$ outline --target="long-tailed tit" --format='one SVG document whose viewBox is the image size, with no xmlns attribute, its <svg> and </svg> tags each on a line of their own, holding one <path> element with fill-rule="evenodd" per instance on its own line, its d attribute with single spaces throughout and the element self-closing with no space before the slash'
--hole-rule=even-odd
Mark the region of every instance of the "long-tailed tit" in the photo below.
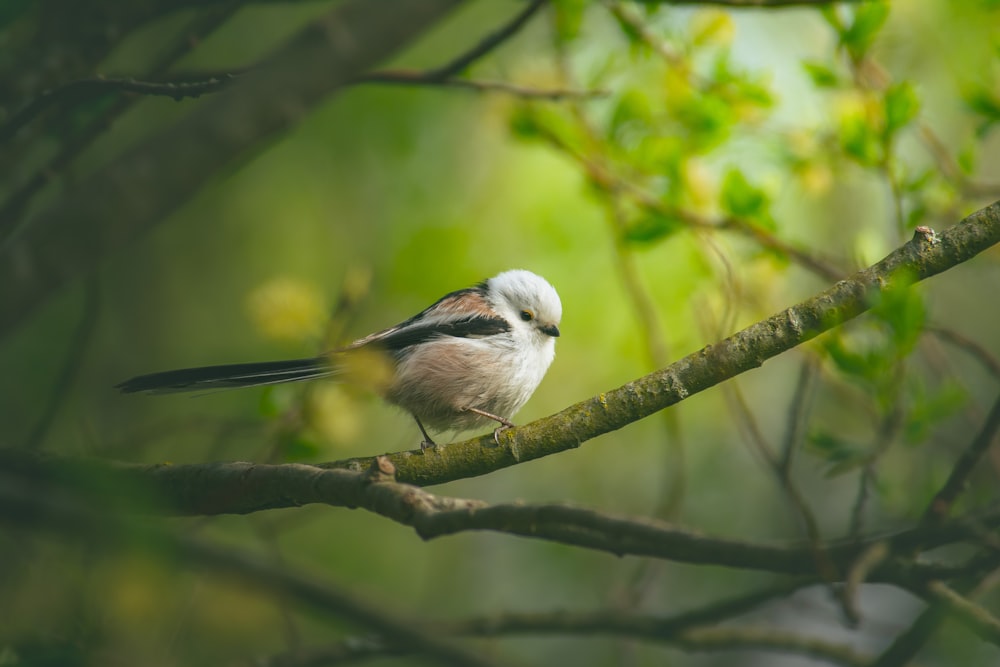
<svg viewBox="0 0 1000 667">
<path fill-rule="evenodd" d="M 449 293 L 418 314 L 393 327 L 369 335 L 319 357 L 295 360 L 223 365 L 174 370 L 135 377 L 116 386 L 124 392 L 150 391 L 157 393 L 263 385 L 339 376 L 373 385 L 385 399 L 413 414 L 425 439 L 423 446 L 435 444 L 426 430 L 468 430 L 494 421 L 500 424 L 496 431 L 513 426 L 510 419 L 532 395 L 554 358 L 555 337 L 560 336 L 561 302 L 554 288 L 542 277 L 525 270 L 510 270 L 472 287 Z"/>
</svg>

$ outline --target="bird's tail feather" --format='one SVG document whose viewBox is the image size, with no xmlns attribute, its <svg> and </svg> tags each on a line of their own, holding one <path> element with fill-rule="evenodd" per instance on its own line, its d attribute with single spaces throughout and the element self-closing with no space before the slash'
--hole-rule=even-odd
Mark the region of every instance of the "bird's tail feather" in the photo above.
<svg viewBox="0 0 1000 667">
<path fill-rule="evenodd" d="M 126 393 L 141 392 L 166 393 L 257 386 L 313 379 L 338 374 L 337 368 L 325 357 L 281 361 L 229 364 L 174 370 L 138 376 L 120 383 L 115 387 Z"/>
</svg>

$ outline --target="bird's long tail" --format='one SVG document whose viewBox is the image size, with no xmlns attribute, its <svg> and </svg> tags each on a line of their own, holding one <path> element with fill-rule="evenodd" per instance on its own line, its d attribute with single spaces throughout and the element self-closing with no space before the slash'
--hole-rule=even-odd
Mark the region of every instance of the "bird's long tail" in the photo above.
<svg viewBox="0 0 1000 667">
<path fill-rule="evenodd" d="M 141 392 L 166 393 L 244 387 L 292 382 L 336 375 L 339 370 L 325 357 L 281 361 L 231 364 L 182 369 L 137 376 L 115 386 L 125 393 Z"/>
</svg>

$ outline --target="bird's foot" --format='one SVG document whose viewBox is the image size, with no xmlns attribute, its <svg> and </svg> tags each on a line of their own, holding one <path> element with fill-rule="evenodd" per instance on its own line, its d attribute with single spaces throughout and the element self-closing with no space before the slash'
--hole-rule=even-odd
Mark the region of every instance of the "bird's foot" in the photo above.
<svg viewBox="0 0 1000 667">
<path fill-rule="evenodd" d="M 507 422 L 496 428 L 493 433 L 493 438 L 496 444 L 500 447 L 499 437 L 501 433 L 510 429 L 514 427 L 514 423 Z"/>
</svg>

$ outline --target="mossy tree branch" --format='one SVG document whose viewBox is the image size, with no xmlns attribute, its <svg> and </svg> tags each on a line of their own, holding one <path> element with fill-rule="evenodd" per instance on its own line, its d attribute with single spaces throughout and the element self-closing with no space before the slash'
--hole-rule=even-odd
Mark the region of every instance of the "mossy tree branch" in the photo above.
<svg viewBox="0 0 1000 667">
<path fill-rule="evenodd" d="M 870 309 L 884 291 L 902 288 L 965 262 L 1000 240 L 1000 201 L 976 212 L 941 234 L 919 227 L 913 238 L 881 261 L 840 282 L 821 293 L 653 373 L 576 404 L 556 414 L 501 434 L 499 447 L 489 435 L 423 452 L 419 450 L 387 454 L 383 462 L 391 467 L 396 481 L 421 487 L 479 475 L 569 449 L 598 436 L 623 427 L 737 375 Z M 336 472 L 359 473 L 382 464 L 369 456 L 313 466 L 264 466 L 218 463 L 183 466 L 119 466 L 117 472 L 154 485 L 160 497 L 178 514 L 238 513 L 317 502 L 339 505 L 357 505 L 359 476 Z"/>
<path fill-rule="evenodd" d="M 386 456 L 377 456 L 371 469 L 360 472 L 296 464 L 268 465 L 236 462 L 182 465 L 142 465 L 48 456 L 4 448 L 0 452 L 0 483 L 29 484 L 42 496 L 68 492 L 88 503 L 98 501 L 114 515 L 123 511 L 173 515 L 206 515 L 240 513 L 315 503 L 368 510 L 415 529 L 423 539 L 483 530 L 546 540 L 619 555 L 632 555 L 703 565 L 715 565 L 788 575 L 816 576 L 812 544 L 785 545 L 709 536 L 656 520 L 630 518 L 563 504 L 532 505 L 513 503 L 491 505 L 479 500 L 440 496 L 394 480 L 394 467 Z M 889 552 L 901 558 L 884 558 L 866 574 L 866 581 L 890 582 L 917 591 L 932 579 L 948 580 L 996 565 L 997 557 L 970 565 L 944 566 L 908 562 L 915 549 L 932 549 L 957 542 L 978 541 L 982 527 L 1000 525 L 1000 509 L 978 516 L 894 533 L 821 544 L 829 561 L 845 572 L 874 546 L 884 544 Z"/>
<path fill-rule="evenodd" d="M 877 263 L 841 281 L 817 295 L 742 330 L 720 342 L 697 351 L 660 370 L 576 404 L 556 414 L 502 434 L 498 448 L 491 435 L 449 445 L 426 454 L 418 450 L 389 454 L 400 481 L 425 486 L 483 474 L 526 461 L 571 449 L 602 434 L 617 430 L 753 368 L 865 312 L 878 302 L 881 294 L 894 289 L 901 289 L 963 263 L 1000 241 L 1000 202 L 996 202 L 966 217 L 962 222 L 939 234 L 920 227 L 911 240 Z M 371 457 L 327 463 L 323 466 L 361 470 L 371 465 Z"/>
</svg>

